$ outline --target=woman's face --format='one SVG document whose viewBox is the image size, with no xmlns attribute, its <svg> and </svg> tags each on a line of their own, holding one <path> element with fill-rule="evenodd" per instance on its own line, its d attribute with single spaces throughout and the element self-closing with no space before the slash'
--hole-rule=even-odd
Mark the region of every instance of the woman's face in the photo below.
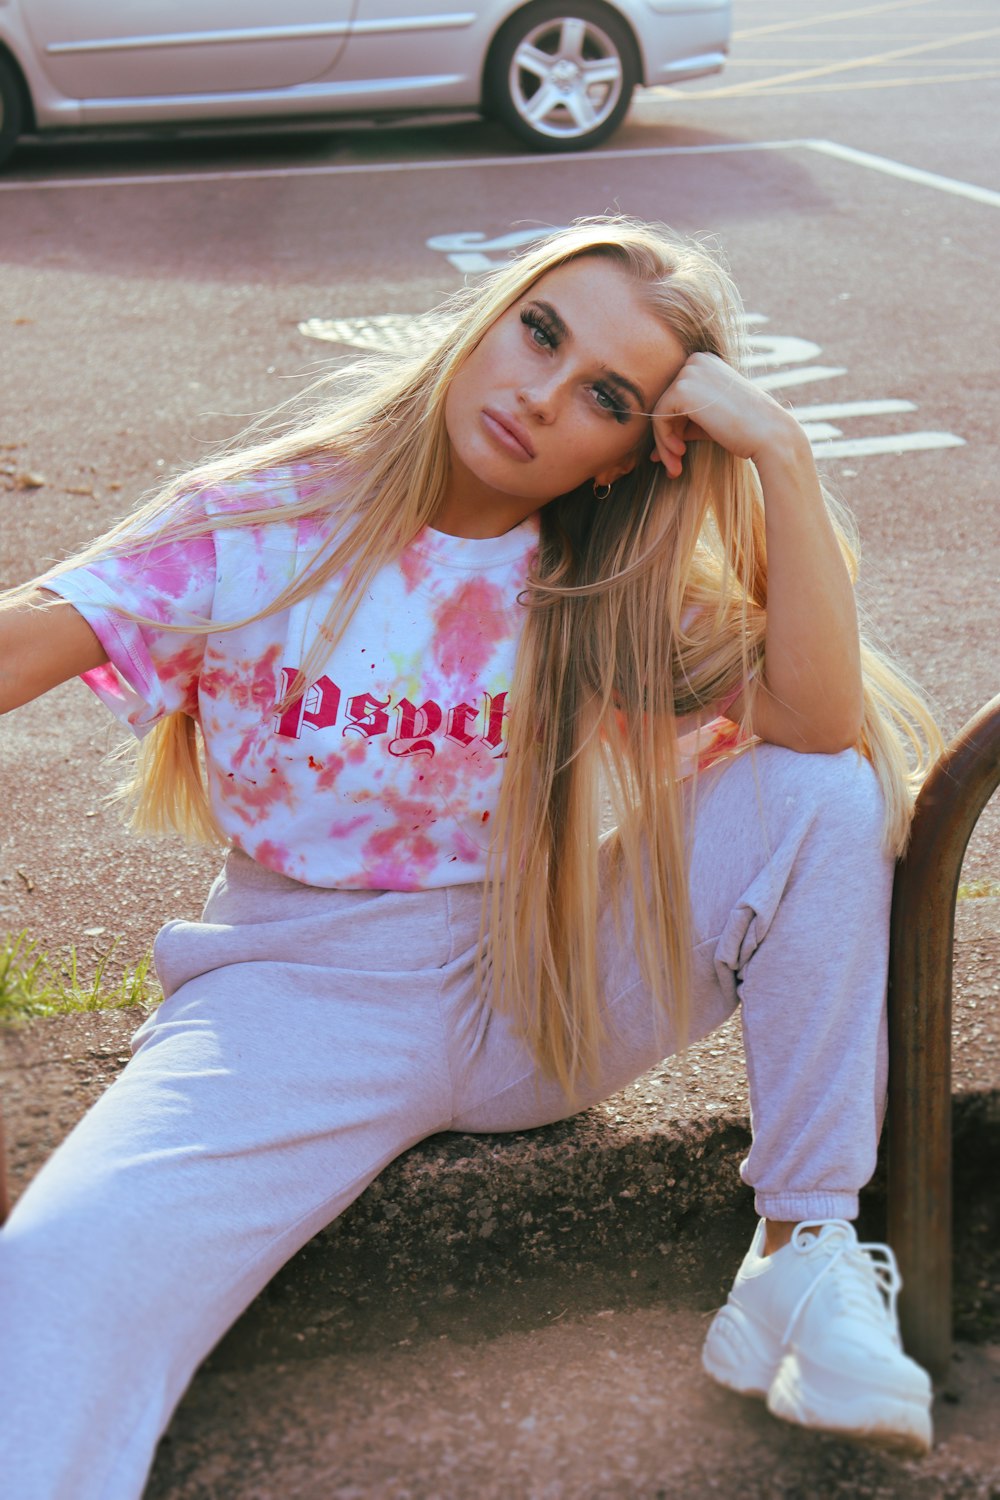
<svg viewBox="0 0 1000 1500">
<path fill-rule="evenodd" d="M 445 419 L 451 446 L 451 476 L 448 493 L 452 503 L 522 515 L 586 482 L 610 483 L 631 469 L 651 443 L 648 414 L 686 361 L 680 341 L 650 312 L 641 287 L 617 263 L 597 257 L 576 259 L 544 275 L 493 324 L 453 379 L 446 398 Z"/>
</svg>

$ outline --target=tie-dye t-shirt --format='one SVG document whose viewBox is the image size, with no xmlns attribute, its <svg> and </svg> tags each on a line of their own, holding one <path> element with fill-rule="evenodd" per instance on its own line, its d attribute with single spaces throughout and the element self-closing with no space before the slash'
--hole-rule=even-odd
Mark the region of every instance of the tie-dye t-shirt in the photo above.
<svg viewBox="0 0 1000 1500">
<path fill-rule="evenodd" d="M 266 867 L 317 886 L 409 890 L 482 880 L 506 752 L 514 659 L 525 612 L 518 599 L 538 537 L 537 516 L 498 538 L 464 539 L 426 528 L 374 578 L 340 641 L 294 706 L 278 711 L 338 588 L 336 577 L 299 604 L 228 632 L 164 630 L 123 617 L 120 606 L 153 621 L 236 621 L 263 609 L 334 538 L 333 522 L 323 517 L 282 519 L 279 508 L 298 497 L 286 473 L 265 475 L 199 496 L 206 518 L 205 534 L 100 559 L 42 582 L 77 608 L 94 629 L 110 660 L 83 679 L 139 737 L 177 709 L 197 719 L 203 733 L 210 798 L 216 820 L 231 842 Z M 718 717 L 680 742 L 684 762 L 706 765 L 736 749 L 736 726 Z M 213 516 L 273 506 L 274 521 L 213 530 Z"/>
</svg>

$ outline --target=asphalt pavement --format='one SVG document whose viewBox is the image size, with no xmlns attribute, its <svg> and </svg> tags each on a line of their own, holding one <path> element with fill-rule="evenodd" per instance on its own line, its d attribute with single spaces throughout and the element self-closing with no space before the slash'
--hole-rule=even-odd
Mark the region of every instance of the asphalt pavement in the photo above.
<svg viewBox="0 0 1000 1500">
<path fill-rule="evenodd" d="M 745 295 L 760 378 L 807 422 L 827 484 L 856 514 L 862 541 L 861 595 L 872 625 L 931 696 L 947 734 L 998 691 L 996 610 L 999 576 L 997 395 L 1000 17 L 994 1 L 736 0 L 733 57 L 721 77 L 640 97 L 618 136 L 599 152 L 557 160 L 526 155 L 494 124 L 473 120 L 178 134 L 170 139 L 80 138 L 23 145 L 0 183 L 0 587 L 27 579 L 95 534 L 174 469 L 193 463 L 256 414 L 291 396 L 330 359 L 415 337 L 440 299 L 534 233 L 608 208 L 660 220 L 719 242 Z M 101 756 L 119 737 L 101 707 L 76 683 L 0 722 L 0 929 L 23 930 L 53 952 L 69 944 L 135 961 L 165 918 L 197 914 L 216 857 L 129 837 L 102 799 L 113 778 Z M 957 1045 L 977 1088 L 995 1096 L 1000 892 L 1000 819 L 994 804 L 975 832 L 962 878 L 967 901 L 956 955 L 960 1000 L 967 980 L 977 1008 L 959 1011 Z"/>
<path fill-rule="evenodd" d="M 733 56 L 721 77 L 640 96 L 624 129 L 601 151 L 559 160 L 523 154 L 497 126 L 477 120 L 131 138 L 79 138 L 23 146 L 0 183 L 0 444 L 1 584 L 19 582 L 88 539 L 162 479 L 297 390 L 331 358 L 420 334 L 419 317 L 520 239 L 583 214 L 618 209 L 710 237 L 721 245 L 745 294 L 761 377 L 808 422 L 828 484 L 856 513 L 864 546 L 860 591 L 875 628 L 930 693 L 949 734 L 997 690 L 995 606 L 1000 560 L 997 508 L 996 256 L 1000 168 L 994 142 L 1000 72 L 1000 19 L 992 0 L 892 0 L 837 9 L 819 1 L 737 0 Z M 74 683 L 0 726 L 9 821 L 0 839 L 0 919 L 58 948 L 96 927 L 98 945 L 121 936 L 120 955 L 138 956 L 164 916 L 197 911 L 213 858 L 131 841 L 101 802 L 109 781 L 98 757 L 117 736 L 101 709 Z M 973 838 L 966 876 L 987 885 L 1000 879 L 1000 830 L 991 812 Z"/>
</svg>

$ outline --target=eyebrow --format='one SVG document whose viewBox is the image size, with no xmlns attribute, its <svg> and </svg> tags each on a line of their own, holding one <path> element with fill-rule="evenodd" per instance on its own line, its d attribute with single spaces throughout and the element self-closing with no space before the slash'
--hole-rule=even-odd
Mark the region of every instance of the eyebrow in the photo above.
<svg viewBox="0 0 1000 1500">
<path fill-rule="evenodd" d="M 644 413 L 648 407 L 642 391 L 632 380 L 602 364 L 601 368 L 607 379 L 621 390 L 630 394 L 635 401 L 639 412 Z M 542 310 L 550 321 L 557 335 L 563 339 L 571 337 L 570 330 L 555 308 L 544 299 L 535 299 L 535 305 Z"/>
</svg>

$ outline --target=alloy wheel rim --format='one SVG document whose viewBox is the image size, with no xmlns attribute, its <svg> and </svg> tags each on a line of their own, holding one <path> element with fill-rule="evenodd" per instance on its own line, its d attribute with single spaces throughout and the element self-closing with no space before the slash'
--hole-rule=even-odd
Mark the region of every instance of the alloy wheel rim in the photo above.
<svg viewBox="0 0 1000 1500">
<path fill-rule="evenodd" d="M 541 23 L 525 34 L 514 53 L 509 70 L 510 96 L 519 115 L 536 133 L 555 139 L 584 138 L 600 127 L 612 114 L 621 96 L 624 80 L 622 61 L 615 43 L 599 26 L 576 17 L 566 16 Z"/>
</svg>

